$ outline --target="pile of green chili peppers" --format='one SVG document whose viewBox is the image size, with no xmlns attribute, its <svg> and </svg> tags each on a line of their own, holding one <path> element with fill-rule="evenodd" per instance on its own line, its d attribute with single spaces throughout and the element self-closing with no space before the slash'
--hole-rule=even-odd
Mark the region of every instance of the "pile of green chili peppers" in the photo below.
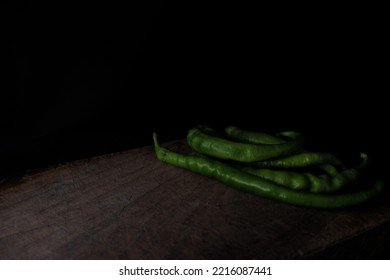
<svg viewBox="0 0 390 280">
<path fill-rule="evenodd" d="M 339 158 L 329 153 L 307 151 L 302 148 L 305 140 L 302 134 L 292 131 L 279 132 L 276 136 L 264 133 L 246 131 L 230 125 L 222 132 L 216 131 L 209 127 L 199 126 L 189 130 L 187 136 L 188 145 L 195 151 L 189 154 L 182 154 L 171 151 L 159 145 L 156 134 L 153 135 L 155 151 L 158 159 L 162 161 L 215 179 L 229 186 L 243 191 L 300 206 L 331 209 L 346 207 L 362 203 L 372 198 L 382 192 L 384 188 L 383 180 L 376 180 L 370 184 L 362 183 L 362 179 L 368 160 L 367 154 L 361 153 L 361 164 L 355 168 L 347 168 Z M 318 172 L 308 172 L 308 170 L 318 170 Z"/>
</svg>

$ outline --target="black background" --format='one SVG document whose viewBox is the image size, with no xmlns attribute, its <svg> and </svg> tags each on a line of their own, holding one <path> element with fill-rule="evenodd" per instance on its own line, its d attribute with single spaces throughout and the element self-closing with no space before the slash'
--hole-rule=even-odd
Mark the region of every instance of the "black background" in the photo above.
<svg viewBox="0 0 390 280">
<path fill-rule="evenodd" d="M 333 151 L 347 160 L 356 158 L 360 150 L 370 154 L 380 172 L 384 172 L 385 146 L 385 119 L 386 105 L 383 98 L 383 47 L 384 37 L 380 30 L 382 23 L 376 9 L 365 6 L 304 5 L 300 6 L 279 3 L 274 6 L 238 4 L 208 4 L 153 1 L 135 1 L 131 4 L 113 1 L 90 5 L 58 1 L 42 4 L 12 1 L 1 6 L 1 19 L 2 70 L 0 123 L 1 127 L 0 150 L 0 176 L 6 176 L 27 169 L 151 144 L 152 131 L 158 131 L 161 142 L 185 137 L 186 130 L 197 124 L 206 124 L 219 128 L 232 124 L 245 128 L 273 133 L 283 130 L 298 130 L 305 134 L 310 145 L 319 150 Z"/>
</svg>

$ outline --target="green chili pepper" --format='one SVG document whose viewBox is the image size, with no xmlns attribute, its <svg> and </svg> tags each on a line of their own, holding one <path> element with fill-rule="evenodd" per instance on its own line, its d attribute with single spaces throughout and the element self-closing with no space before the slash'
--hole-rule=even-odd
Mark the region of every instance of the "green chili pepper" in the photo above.
<svg viewBox="0 0 390 280">
<path fill-rule="evenodd" d="M 331 168 L 335 167 L 320 165 L 330 174 L 317 176 L 309 173 L 301 173 L 286 171 L 266 169 L 258 169 L 245 166 L 239 168 L 249 173 L 272 181 L 296 190 L 303 190 L 318 193 L 328 193 L 337 191 L 346 187 L 357 183 L 361 176 L 361 172 L 365 169 L 368 163 L 368 155 L 361 153 L 362 162 L 360 164 L 357 168 L 349 168 L 339 173 Z"/>
<path fill-rule="evenodd" d="M 189 145 L 196 151 L 204 154 L 223 159 L 228 159 L 243 162 L 254 162 L 288 155 L 299 149 L 304 144 L 304 139 L 301 134 L 292 131 L 279 133 L 282 135 L 293 139 L 285 143 L 270 145 L 265 144 L 261 145 L 257 145 L 244 143 L 239 143 L 211 135 L 206 133 L 199 128 L 193 128 L 188 132 L 187 139 Z"/>
<path fill-rule="evenodd" d="M 325 175 L 316 176 L 310 173 L 300 173 L 288 171 L 265 169 L 257 169 L 249 167 L 242 167 L 243 170 L 249 173 L 296 190 L 303 190 L 315 193 L 328 193 L 337 191 L 354 184 L 357 184 L 361 174 L 357 169 L 353 168 L 347 169 L 340 172 L 333 176 Z"/>
<path fill-rule="evenodd" d="M 264 133 L 248 131 L 240 129 L 234 126 L 229 126 L 225 128 L 225 132 L 228 136 L 234 140 L 245 143 L 254 144 L 281 144 L 286 142 L 286 141 L 274 136 Z"/>
<path fill-rule="evenodd" d="M 305 192 L 301 192 L 289 189 L 271 181 L 257 177 L 251 174 L 242 171 L 227 164 L 212 159 L 200 157 L 192 155 L 185 155 L 173 152 L 159 145 L 156 134 L 153 135 L 155 151 L 158 159 L 162 161 L 215 179 L 231 187 L 254 194 L 274 199 L 295 205 L 320 208 L 338 208 L 350 206 L 362 203 L 377 195 L 383 190 L 384 186 L 383 181 L 379 180 L 371 187 L 349 193 L 337 194 L 317 194 Z"/>
<path fill-rule="evenodd" d="M 324 171 L 327 175 L 334 176 L 338 174 L 339 172 L 336 167 L 331 164 L 328 164 L 324 163 L 326 164 L 321 164 L 317 166 L 320 170 Z"/>
<path fill-rule="evenodd" d="M 333 176 L 337 174 L 338 170 L 330 163 L 325 162 L 331 162 L 337 165 L 342 166 L 341 161 L 334 156 L 329 154 L 319 153 L 314 153 L 298 156 L 291 159 L 287 158 L 286 166 L 288 166 L 290 160 L 293 161 L 292 165 L 288 168 L 305 167 L 311 165 L 318 165 L 318 168 L 324 171 L 329 175 Z M 234 140 L 246 143 L 255 144 L 276 144 L 285 143 L 286 141 L 275 136 L 264 133 L 255 132 L 243 130 L 238 128 L 234 126 L 229 126 L 225 128 L 225 132 L 227 136 Z M 301 153 L 308 152 L 302 149 L 301 148 Z M 299 162 L 299 157 L 303 161 Z M 267 163 L 266 163 L 264 167 L 267 167 Z"/>
<path fill-rule="evenodd" d="M 331 164 L 342 167 L 344 167 L 342 162 L 337 157 L 332 154 L 328 153 L 314 152 L 304 152 L 296 154 L 285 157 L 264 161 L 262 161 L 251 163 L 252 167 L 253 166 L 264 168 L 294 168 L 305 167 L 314 165 L 318 165 L 326 163 Z"/>
</svg>

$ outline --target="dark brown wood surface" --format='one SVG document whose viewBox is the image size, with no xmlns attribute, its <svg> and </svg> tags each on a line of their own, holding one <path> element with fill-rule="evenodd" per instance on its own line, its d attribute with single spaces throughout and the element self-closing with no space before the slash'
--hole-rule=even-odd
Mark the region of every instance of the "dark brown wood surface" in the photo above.
<svg viewBox="0 0 390 280">
<path fill-rule="evenodd" d="M 297 207 L 235 190 L 213 180 L 156 160 L 152 146 L 141 148 L 50 167 L 43 170 L 32 171 L 16 178 L 11 178 L 0 183 L 0 259 L 290 259 L 313 258 L 375 258 L 383 249 L 390 233 L 390 199 L 385 194 L 369 204 L 342 210 L 320 210 Z M 184 141 L 176 141 L 168 144 L 170 148 L 179 151 L 188 149 Z"/>
</svg>

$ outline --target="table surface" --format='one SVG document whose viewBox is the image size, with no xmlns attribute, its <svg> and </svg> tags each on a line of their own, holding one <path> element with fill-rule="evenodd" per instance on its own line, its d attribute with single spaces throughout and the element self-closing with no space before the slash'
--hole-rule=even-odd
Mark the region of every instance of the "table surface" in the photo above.
<svg viewBox="0 0 390 280">
<path fill-rule="evenodd" d="M 140 148 L 52 166 L 39 170 L 30 171 L 20 176 L 9 178 L 0 184 L 0 259 L 253 259 L 370 258 L 381 252 L 389 238 L 390 218 L 390 198 L 386 193 L 370 203 L 342 210 L 324 210 L 303 208 L 238 191 L 209 178 L 158 161 L 151 146 Z M 184 151 L 189 149 L 183 139 L 163 145 L 177 151 Z"/>
</svg>

